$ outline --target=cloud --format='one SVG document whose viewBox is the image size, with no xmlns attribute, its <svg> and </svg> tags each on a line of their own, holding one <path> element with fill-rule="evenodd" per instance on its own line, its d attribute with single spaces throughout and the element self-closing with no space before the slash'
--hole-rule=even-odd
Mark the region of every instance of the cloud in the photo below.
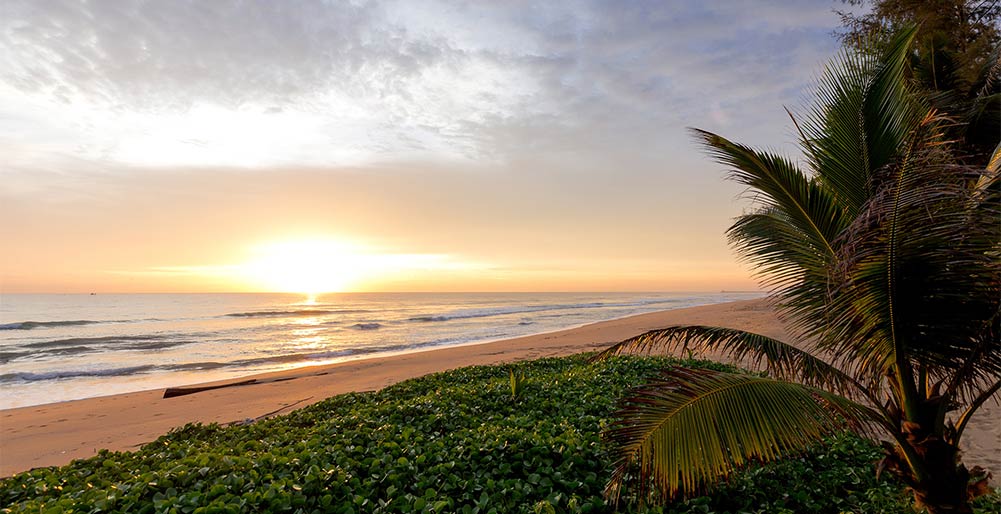
<svg viewBox="0 0 1001 514">
<path fill-rule="evenodd" d="M 739 134 L 773 138 L 782 124 L 781 104 L 798 98 L 811 75 L 836 46 L 829 34 L 838 23 L 827 2 L 756 2 L 690 3 L 580 1 L 571 3 L 423 1 L 318 2 L 227 0 L 212 2 L 92 2 L 23 0 L 6 4 L 0 27 L 0 145 L 16 154 L 18 167 L 42 166 L 71 159 L 149 166 L 191 166 L 354 165 L 391 161 L 457 162 L 510 161 L 532 152 L 537 159 L 587 163 L 682 147 L 688 143 L 680 126 L 695 125 L 732 129 Z"/>
<path fill-rule="evenodd" d="M 389 34 L 366 33 L 371 14 L 367 9 L 349 4 L 327 6 L 300 4 L 289 10 L 291 4 L 275 2 L 68 2 L 47 1 L 14 3 L 4 31 L 4 44 L 17 52 L 13 64 L 14 85 L 25 91 L 43 91 L 66 103 L 80 98 L 120 108 L 157 111 L 186 108 L 197 102 L 208 101 L 225 106 L 237 106 L 250 101 L 282 106 L 296 98 L 322 91 L 326 84 L 344 79 L 374 54 L 394 63 L 394 73 L 404 74 L 415 68 L 414 61 L 428 57 L 419 46 L 406 44 Z M 363 38 L 373 41 L 370 45 L 360 44 Z"/>
</svg>

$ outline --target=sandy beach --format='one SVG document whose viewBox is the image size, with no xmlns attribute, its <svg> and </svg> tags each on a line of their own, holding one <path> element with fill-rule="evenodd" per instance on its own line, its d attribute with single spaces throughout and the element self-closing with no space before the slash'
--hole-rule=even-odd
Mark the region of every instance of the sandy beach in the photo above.
<svg viewBox="0 0 1001 514">
<path fill-rule="evenodd" d="M 568 355 L 603 348 L 612 343 L 655 328 L 678 324 L 708 324 L 744 329 L 779 338 L 786 336 L 780 323 L 763 299 L 649 313 L 587 325 L 582 327 L 488 343 L 447 348 L 298 369 L 255 376 L 252 384 L 214 389 L 164 400 L 160 389 L 0 411 L 0 477 L 39 467 L 66 464 L 75 459 L 90 457 L 103 449 L 131 451 L 172 429 L 190 422 L 231 423 L 289 411 L 344 392 L 375 390 L 409 378 L 469 365 L 503 363 L 544 357 Z M 969 465 L 980 465 L 995 472 L 994 486 L 1001 475 L 1001 409 L 995 401 L 982 407 L 964 435 L 964 460 Z"/>
</svg>

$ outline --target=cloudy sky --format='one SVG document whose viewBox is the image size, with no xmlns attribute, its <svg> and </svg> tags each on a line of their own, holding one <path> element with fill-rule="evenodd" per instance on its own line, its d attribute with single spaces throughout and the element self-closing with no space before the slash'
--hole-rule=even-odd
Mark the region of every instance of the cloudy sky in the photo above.
<svg viewBox="0 0 1001 514">
<path fill-rule="evenodd" d="M 694 143 L 685 127 L 701 127 L 752 145 L 793 152 L 793 135 L 783 107 L 805 107 L 812 79 L 837 49 L 834 2 L 733 1 L 703 2 L 217 1 L 7 1 L 0 8 L 0 292 L 223 291 L 313 288 L 371 290 L 707 290 L 753 288 L 754 282 L 728 247 L 722 232 L 747 204 Z"/>
</svg>

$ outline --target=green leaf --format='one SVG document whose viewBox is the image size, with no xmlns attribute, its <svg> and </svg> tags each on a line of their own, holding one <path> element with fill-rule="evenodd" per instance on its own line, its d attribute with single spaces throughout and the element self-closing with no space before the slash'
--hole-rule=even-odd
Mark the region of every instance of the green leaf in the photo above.
<svg viewBox="0 0 1001 514">
<path fill-rule="evenodd" d="M 841 429 L 847 424 L 859 426 L 869 422 L 867 409 L 844 398 L 813 388 L 758 376 L 676 368 L 665 372 L 663 377 L 633 392 L 618 413 L 619 419 L 605 435 L 616 446 L 619 462 L 606 492 L 616 500 L 623 482 L 635 464 L 639 470 L 638 486 L 643 490 L 653 484 L 662 499 L 697 491 L 754 461 L 770 461 L 802 450 L 825 435 Z"/>
<path fill-rule="evenodd" d="M 616 344 L 597 354 L 592 360 L 601 360 L 618 354 L 659 352 L 669 355 L 690 353 L 700 356 L 703 352 L 729 357 L 747 369 L 766 371 L 775 378 L 800 382 L 806 385 L 832 388 L 845 395 L 865 395 L 864 388 L 841 370 L 807 351 L 790 344 L 759 334 L 731 328 L 687 325 L 652 330 Z"/>
</svg>

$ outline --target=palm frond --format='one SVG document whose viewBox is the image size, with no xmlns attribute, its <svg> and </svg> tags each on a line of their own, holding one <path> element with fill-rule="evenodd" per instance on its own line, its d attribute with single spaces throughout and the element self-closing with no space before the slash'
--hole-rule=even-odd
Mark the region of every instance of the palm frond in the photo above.
<svg viewBox="0 0 1001 514">
<path fill-rule="evenodd" d="M 942 138 L 938 128 L 942 120 L 930 112 L 910 133 L 903 150 L 896 150 L 899 162 L 885 178 L 873 182 L 886 185 L 876 191 L 887 194 L 875 194 L 864 206 L 878 206 L 886 209 L 884 219 L 879 225 L 886 243 L 875 245 L 877 258 L 872 260 L 876 265 L 863 265 L 855 276 L 870 279 L 877 286 L 869 291 L 874 299 L 866 313 L 874 317 L 870 321 L 875 331 L 866 330 L 866 339 L 851 341 L 856 344 L 841 346 L 849 350 L 841 354 L 846 360 L 877 362 L 871 369 L 880 374 L 893 375 L 898 393 L 904 397 L 903 405 L 911 419 L 916 419 L 919 399 L 918 386 L 912 374 L 910 341 L 905 333 L 909 327 L 901 308 L 908 300 L 902 283 L 910 278 L 903 264 L 907 257 L 902 243 L 909 235 L 903 232 L 907 229 L 907 202 L 913 191 L 910 182 L 919 169 L 930 162 L 929 154 L 933 154 Z M 855 302 L 866 299 L 864 295 L 854 294 L 844 298 L 856 298 Z M 844 343 L 828 338 L 823 342 L 832 346 Z M 854 246 L 845 242 L 839 249 L 848 248 L 850 253 Z M 858 289 L 853 283 L 853 292 L 858 293 Z"/>
<path fill-rule="evenodd" d="M 760 152 L 707 131 L 692 129 L 693 133 L 700 138 L 712 156 L 720 163 L 730 168 L 729 178 L 747 186 L 755 191 L 754 200 L 764 209 L 781 213 L 799 236 L 806 239 L 799 246 L 808 247 L 811 251 L 803 252 L 795 264 L 808 265 L 826 264 L 826 258 L 833 254 L 831 243 L 847 222 L 840 217 L 841 209 L 833 197 L 811 180 L 793 163 L 787 159 L 767 152 Z"/>
<path fill-rule="evenodd" d="M 634 353 L 651 353 L 658 352 L 672 354 L 691 352 L 713 352 L 725 355 L 747 369 L 765 371 L 774 378 L 798 382 L 809 386 L 830 388 L 846 396 L 866 399 L 873 403 L 878 403 L 875 398 L 869 396 L 868 389 L 836 367 L 804 350 L 779 340 L 762 335 L 732 328 L 690 325 L 682 325 L 653 330 L 618 343 L 597 354 L 592 360 L 602 360 L 615 355 Z"/>
<path fill-rule="evenodd" d="M 819 102 L 808 114 L 803 125 L 804 139 L 803 144 L 817 177 L 836 195 L 850 218 L 854 218 L 876 190 L 874 172 L 895 159 L 898 150 L 916 120 L 920 118 L 920 111 L 915 109 L 904 79 L 909 48 L 915 34 L 915 28 L 899 32 L 880 53 L 846 51 L 833 61 L 819 80 L 817 94 Z"/>
<path fill-rule="evenodd" d="M 617 499 L 621 487 L 633 471 L 638 471 L 638 485 L 642 495 L 652 484 L 656 494 L 664 499 L 699 490 L 752 462 L 773 460 L 802 450 L 825 435 L 847 427 L 861 428 L 879 418 L 879 414 L 847 399 L 818 389 L 757 376 L 677 368 L 666 371 L 663 377 L 633 392 L 618 413 L 619 418 L 605 435 L 618 450 L 617 466 L 606 492 L 613 501 Z"/>
<path fill-rule="evenodd" d="M 730 168 L 730 178 L 747 186 L 755 192 L 754 200 L 759 208 L 756 212 L 738 218 L 726 234 L 743 259 L 753 264 L 767 287 L 776 291 L 781 301 L 778 308 L 792 320 L 798 320 L 805 315 L 816 313 L 820 306 L 827 271 L 835 255 L 833 242 L 849 223 L 836 197 L 807 176 L 789 160 L 766 152 L 759 152 L 706 131 L 694 130 L 718 162 Z M 814 319 L 806 319 L 790 326 L 794 331 L 815 326 Z"/>
<path fill-rule="evenodd" d="M 882 180 L 885 187 L 866 204 L 859 218 L 838 242 L 840 268 L 832 277 L 824 348 L 855 362 L 859 374 L 882 373 L 891 365 L 901 367 L 914 363 L 940 370 L 956 370 L 968 365 L 971 355 L 979 354 L 968 376 L 1001 374 L 1001 344 L 989 337 L 1001 306 L 1001 261 L 997 253 L 1001 246 L 1001 204 L 998 192 L 999 176 L 973 168 L 940 163 L 920 152 L 907 152 L 900 163 L 884 170 L 897 178 Z M 937 151 L 932 144 L 929 152 Z"/>
<path fill-rule="evenodd" d="M 964 431 L 973 415 L 985 403 L 992 397 L 996 397 L 1001 389 L 1001 379 L 981 392 L 982 393 L 972 400 L 967 408 L 960 416 L 956 424 L 955 432 L 953 436 L 953 443 L 957 445 Z"/>
<path fill-rule="evenodd" d="M 810 243 L 801 232 L 788 222 L 788 216 L 778 208 L 766 208 L 755 213 L 739 217 L 727 232 L 728 239 L 737 250 L 741 258 L 752 263 L 762 285 L 770 290 L 780 316 L 787 322 L 787 329 L 798 339 L 811 339 L 816 328 L 824 325 L 826 314 L 823 308 L 823 301 L 828 292 L 828 272 L 833 265 L 832 258 L 818 253 L 815 245 Z"/>
<path fill-rule="evenodd" d="M 1001 142 L 999 142 L 990 158 L 986 169 L 990 172 L 997 173 L 1001 168 Z"/>
</svg>

